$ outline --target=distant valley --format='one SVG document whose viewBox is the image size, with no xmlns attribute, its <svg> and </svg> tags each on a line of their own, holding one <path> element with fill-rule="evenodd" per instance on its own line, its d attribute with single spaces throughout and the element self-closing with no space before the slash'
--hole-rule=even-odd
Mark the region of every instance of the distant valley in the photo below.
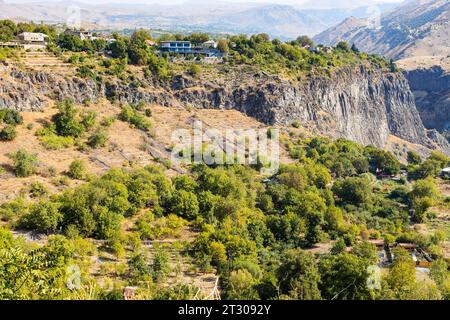
<svg viewBox="0 0 450 320">
<path fill-rule="evenodd" d="M 239 34 L 267 33 L 273 37 L 278 37 L 282 39 L 294 39 L 301 35 L 313 36 L 339 23 L 344 19 L 351 16 L 364 19 L 372 13 L 370 6 L 354 7 L 341 7 L 333 9 L 325 9 L 312 5 L 305 8 L 298 8 L 287 5 L 259 4 L 251 3 L 230 3 L 220 2 L 208 3 L 200 1 L 188 1 L 179 5 L 165 5 L 153 4 L 149 5 L 117 4 L 91 5 L 83 3 L 71 2 L 52 3 L 46 2 L 14 4 L 0 1 L 0 19 L 7 18 L 14 18 L 19 21 L 24 20 L 43 21 L 47 23 L 65 23 L 73 9 L 78 6 L 81 10 L 80 14 L 83 24 L 89 27 L 108 29 L 141 28 L 159 29 L 175 32 L 190 32 L 194 31 Z M 399 4 L 381 4 L 377 6 L 382 13 L 395 8 Z"/>
</svg>

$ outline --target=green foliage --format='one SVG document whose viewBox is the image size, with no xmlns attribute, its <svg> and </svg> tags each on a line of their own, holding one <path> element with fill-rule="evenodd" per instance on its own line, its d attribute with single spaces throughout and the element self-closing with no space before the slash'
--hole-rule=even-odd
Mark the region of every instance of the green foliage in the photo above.
<svg viewBox="0 0 450 320">
<path fill-rule="evenodd" d="M 22 217 L 21 223 L 25 228 L 42 232 L 53 232 L 57 231 L 60 224 L 62 220 L 62 216 L 59 211 L 58 204 L 46 201 L 43 201 L 36 204 L 31 207 L 30 212 Z"/>
<path fill-rule="evenodd" d="M 77 159 L 72 161 L 69 167 L 68 175 L 73 179 L 76 179 L 81 180 L 85 178 L 87 173 L 87 169 L 85 161 Z"/>
<path fill-rule="evenodd" d="M 48 194 L 48 190 L 46 186 L 40 182 L 36 181 L 31 184 L 29 190 L 30 196 L 33 198 L 37 198 L 42 197 Z"/>
<path fill-rule="evenodd" d="M 16 25 L 13 21 L 9 20 L 0 20 L 0 41 L 4 42 L 8 41 L 13 40 L 16 33 L 17 33 L 17 29 Z"/>
<path fill-rule="evenodd" d="M 9 126 L 6 126 L 0 130 L 0 141 L 12 141 L 16 138 L 17 134 L 15 127 L 11 125 L 7 125 Z"/>
<path fill-rule="evenodd" d="M 345 203 L 357 205 L 369 202 L 371 197 L 372 189 L 370 182 L 367 178 L 361 177 L 348 177 L 350 178 L 341 179 L 336 181 L 333 187 L 333 190 L 338 197 Z"/>
<path fill-rule="evenodd" d="M 23 118 L 18 111 L 11 109 L 4 109 L 0 110 L 0 123 L 2 122 L 8 125 L 10 125 L 14 126 L 19 125 L 23 123 Z"/>
<path fill-rule="evenodd" d="M 408 151 L 407 155 L 407 159 L 408 163 L 413 165 L 417 165 L 421 163 L 422 163 L 422 159 L 420 155 L 417 153 L 413 151 Z"/>
<path fill-rule="evenodd" d="M 343 254 L 329 256 L 321 260 L 319 264 L 319 270 L 321 277 L 321 281 L 319 287 L 321 291 L 322 295 L 325 299 L 356 300 L 366 300 L 372 298 L 371 293 L 367 286 L 367 279 L 369 275 L 367 269 L 370 264 L 367 260 L 347 253 L 341 253 Z"/>
<path fill-rule="evenodd" d="M 320 277 L 314 257 L 310 254 L 298 249 L 293 249 L 285 252 L 281 266 L 277 269 L 277 277 L 279 280 L 280 289 L 282 294 L 288 295 L 290 299 L 303 300 L 317 300 L 321 298 L 321 295 L 318 286 Z"/>
<path fill-rule="evenodd" d="M 9 155 L 10 159 L 12 159 L 13 163 L 13 169 L 16 176 L 21 177 L 27 177 L 36 173 L 38 160 L 36 155 L 28 153 L 28 152 L 22 149 L 14 153 Z"/>
<path fill-rule="evenodd" d="M 123 106 L 120 114 L 119 117 L 120 120 L 127 122 L 131 124 L 137 128 L 144 131 L 149 131 L 152 126 L 151 121 L 144 116 L 139 113 L 130 106 L 128 105 L 124 105 L 126 106 Z"/>
<path fill-rule="evenodd" d="M 78 115 L 78 111 L 75 107 L 73 101 L 69 100 L 64 100 L 58 104 L 59 113 L 54 116 L 53 120 L 55 124 L 58 135 L 68 137 L 80 137 L 86 130 L 86 128 L 81 121 Z"/>
<path fill-rule="evenodd" d="M 173 195 L 171 201 L 170 210 L 174 213 L 183 217 L 187 219 L 195 219 L 199 212 L 199 204 L 197 198 L 195 194 L 191 192 L 183 190 L 177 190 Z"/>
<path fill-rule="evenodd" d="M 106 132 L 104 131 L 98 130 L 88 138 L 88 142 L 87 142 L 89 146 L 95 149 L 105 146 L 109 138 Z"/>
<path fill-rule="evenodd" d="M 153 275 L 153 277 L 156 281 L 160 281 L 164 279 L 168 274 L 171 270 L 169 262 L 169 256 L 167 251 L 162 248 L 158 248 L 155 253 L 151 267 Z"/>
<path fill-rule="evenodd" d="M 379 149 L 370 146 L 365 148 L 368 155 L 369 159 L 370 168 L 372 173 L 376 174 L 380 172 L 387 174 L 392 175 L 398 174 L 400 170 L 400 163 L 396 157 L 390 152 Z"/>
<path fill-rule="evenodd" d="M 53 128 L 44 128 L 37 131 L 36 134 L 38 136 L 39 140 L 42 144 L 47 150 L 58 150 L 68 148 L 73 146 L 74 145 L 74 141 L 73 137 L 69 137 L 61 136 L 57 135 L 52 129 Z"/>
</svg>

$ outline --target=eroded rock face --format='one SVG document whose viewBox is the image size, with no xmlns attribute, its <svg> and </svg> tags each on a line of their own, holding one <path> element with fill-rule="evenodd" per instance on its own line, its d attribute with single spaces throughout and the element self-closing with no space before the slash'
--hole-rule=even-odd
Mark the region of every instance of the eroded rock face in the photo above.
<svg viewBox="0 0 450 320">
<path fill-rule="evenodd" d="M 227 75 L 199 77 L 195 79 L 186 75 L 177 75 L 171 83 L 162 85 L 149 80 L 141 79 L 141 85 L 137 86 L 112 79 L 99 84 L 89 79 L 69 78 L 37 72 L 25 72 L 13 70 L 6 76 L 0 76 L 0 108 L 13 108 L 19 110 L 39 110 L 46 106 L 48 99 L 73 98 L 77 103 L 88 99 L 95 102 L 99 97 L 106 97 L 117 101 L 133 103 L 141 101 L 167 106 L 184 105 L 199 108 L 230 109 L 238 110 L 267 124 L 276 125 L 289 125 L 297 120 L 304 126 L 316 132 L 336 137 L 344 137 L 365 144 L 371 144 L 381 147 L 385 146 L 388 136 L 392 134 L 410 142 L 424 145 L 431 148 L 440 147 L 450 153 L 450 147 L 438 133 L 430 133 L 425 129 L 415 106 L 414 97 L 404 76 L 400 73 L 388 73 L 362 66 L 342 69 L 329 77 L 318 77 L 298 84 L 260 71 L 245 71 L 237 69 Z"/>
<path fill-rule="evenodd" d="M 265 123 L 279 125 L 290 125 L 297 119 L 306 127 L 336 137 L 344 137 L 365 144 L 373 144 L 380 147 L 384 146 L 389 135 L 392 134 L 411 142 L 433 147 L 434 143 L 425 129 L 415 106 L 414 97 L 404 76 L 400 73 L 385 73 L 368 69 L 362 65 L 358 67 L 343 69 L 330 77 L 316 78 L 305 83 L 296 84 L 263 74 L 254 75 L 251 80 L 241 77 L 233 81 L 226 82 L 223 86 L 208 84 L 204 86 L 184 80 L 178 80 L 174 94 L 181 102 L 204 108 L 236 109 Z"/>
<path fill-rule="evenodd" d="M 78 103 L 81 103 L 87 99 L 96 102 L 101 95 L 101 88 L 94 81 L 76 78 L 59 76 L 43 72 L 33 72 L 10 69 L 5 72 L 0 74 L 0 108 L 8 108 L 15 109 L 19 111 L 39 111 L 47 105 L 49 99 L 62 99 L 69 97 Z"/>
<path fill-rule="evenodd" d="M 450 73 L 445 71 L 439 66 L 434 66 L 429 68 L 421 68 L 405 71 L 404 72 L 405 76 L 408 80 L 411 88 L 415 96 L 416 105 L 425 126 L 430 129 L 436 129 L 439 131 L 450 130 Z"/>
</svg>

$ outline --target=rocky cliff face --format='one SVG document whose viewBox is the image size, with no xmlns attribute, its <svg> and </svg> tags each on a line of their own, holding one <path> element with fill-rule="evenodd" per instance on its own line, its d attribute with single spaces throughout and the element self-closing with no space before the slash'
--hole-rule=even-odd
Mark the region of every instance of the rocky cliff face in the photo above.
<svg viewBox="0 0 450 320">
<path fill-rule="evenodd" d="M 80 103 L 87 99 L 95 101 L 102 95 L 102 88 L 93 81 L 76 78 L 69 78 L 42 72 L 33 72 L 23 71 L 12 68 L 4 68 L 3 72 L 0 72 L 0 108 L 8 108 L 15 109 L 19 111 L 38 111 L 45 107 L 50 99 L 62 99 L 68 96 L 78 103 Z"/>
<path fill-rule="evenodd" d="M 372 144 L 383 147 L 389 135 L 393 134 L 405 140 L 434 148 L 438 146 L 450 152 L 450 148 L 438 133 L 427 131 L 423 125 L 414 103 L 414 97 L 409 88 L 407 81 L 401 73 L 387 73 L 363 66 L 341 69 L 330 77 L 320 77 L 301 83 L 295 83 L 258 71 L 244 71 L 238 68 L 227 74 L 195 78 L 185 75 L 178 75 L 170 84 L 160 85 L 144 80 L 144 86 L 138 87 L 113 80 L 98 84 L 94 81 L 75 78 L 66 78 L 54 75 L 13 70 L 0 77 L 0 108 L 14 108 L 20 110 L 38 110 L 44 107 L 49 99 L 71 98 L 78 102 L 88 99 L 94 101 L 103 96 L 123 102 L 137 102 L 142 100 L 148 103 L 156 103 L 164 106 L 189 105 L 198 108 L 235 109 L 255 118 L 262 122 L 273 125 L 290 125 L 297 119 L 302 125 L 316 132 L 337 137 L 344 137 L 365 144 Z"/>
<path fill-rule="evenodd" d="M 408 80 L 411 88 L 415 96 L 416 105 L 424 124 L 428 128 L 434 128 L 440 131 L 450 130 L 450 73 L 444 71 L 442 67 L 438 66 L 433 66 L 429 68 L 421 68 L 405 71 L 404 72 L 405 76 Z"/>
</svg>

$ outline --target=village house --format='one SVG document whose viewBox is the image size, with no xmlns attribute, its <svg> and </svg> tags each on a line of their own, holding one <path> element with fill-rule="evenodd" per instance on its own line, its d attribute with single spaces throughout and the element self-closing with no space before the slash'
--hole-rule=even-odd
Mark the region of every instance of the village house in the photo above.
<svg viewBox="0 0 450 320">
<path fill-rule="evenodd" d="M 16 39 L 11 41 L 0 43 L 1 46 L 12 47 L 20 47 L 26 50 L 43 50 L 47 47 L 48 36 L 42 33 L 24 32 L 18 35 L 17 35 Z"/>
<path fill-rule="evenodd" d="M 73 35 L 78 37 L 82 40 L 96 40 L 97 38 L 91 33 L 93 32 L 78 30 L 66 29 L 64 33 L 64 34 Z"/>
<path fill-rule="evenodd" d="M 190 41 L 177 41 L 161 41 L 159 47 L 159 51 L 162 53 L 177 54 L 185 56 L 189 55 L 200 56 L 208 58 L 218 58 L 223 57 L 224 54 L 217 49 L 217 42 L 210 40 L 205 42 L 200 45 L 196 46 Z"/>
<path fill-rule="evenodd" d="M 191 42 L 189 41 L 161 41 L 160 44 L 160 51 L 163 52 L 173 53 L 184 54 L 189 54 L 193 53 L 193 47 Z"/>
</svg>

